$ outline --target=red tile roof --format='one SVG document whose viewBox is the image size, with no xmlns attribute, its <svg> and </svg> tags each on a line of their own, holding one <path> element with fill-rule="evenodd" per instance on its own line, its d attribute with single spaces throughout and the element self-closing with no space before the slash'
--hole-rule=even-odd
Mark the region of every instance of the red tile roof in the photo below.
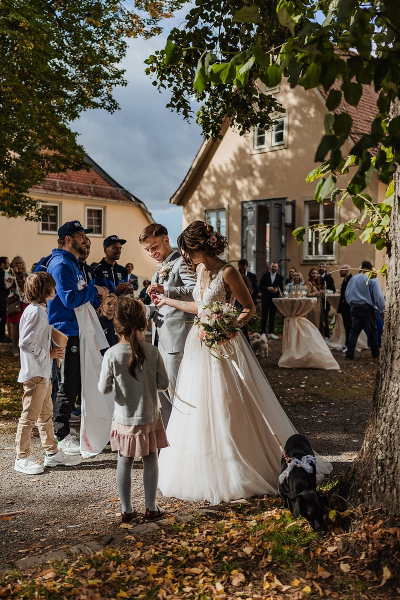
<svg viewBox="0 0 400 600">
<path fill-rule="evenodd" d="M 121 186 L 114 180 L 88 156 L 84 160 L 92 167 L 88 170 L 83 170 L 77 171 L 69 170 L 64 173 L 49 174 L 45 181 L 33 188 L 35 190 L 45 190 L 49 192 L 96 197 L 97 198 L 116 200 L 129 203 L 136 202 L 143 203 L 127 190 Z"/>
<path fill-rule="evenodd" d="M 341 103 L 334 112 L 338 114 L 343 113 L 348 113 L 351 117 L 353 122 L 351 132 L 351 137 L 355 143 L 359 141 L 362 136 L 370 133 L 372 123 L 378 113 L 377 102 L 378 94 L 375 90 L 373 84 L 368 85 L 363 85 L 363 92 L 361 98 L 357 107 L 348 104 L 343 98 Z M 332 86 L 333 89 L 340 90 L 342 82 L 338 80 Z M 323 88 L 319 90 L 326 101 L 328 94 L 327 94 Z"/>
</svg>

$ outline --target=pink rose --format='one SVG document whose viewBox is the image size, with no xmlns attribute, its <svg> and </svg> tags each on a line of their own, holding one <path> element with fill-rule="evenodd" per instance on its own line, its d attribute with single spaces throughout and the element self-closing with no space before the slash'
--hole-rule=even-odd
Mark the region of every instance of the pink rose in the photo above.
<svg viewBox="0 0 400 600">
<path fill-rule="evenodd" d="M 204 340 L 206 337 L 206 330 L 205 332 L 204 328 L 200 328 L 199 330 L 198 337 L 200 340 Z"/>
</svg>

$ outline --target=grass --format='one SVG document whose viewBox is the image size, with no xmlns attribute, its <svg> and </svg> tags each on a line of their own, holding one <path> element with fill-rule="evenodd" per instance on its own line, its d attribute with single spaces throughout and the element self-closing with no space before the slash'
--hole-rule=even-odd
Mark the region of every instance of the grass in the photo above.
<svg viewBox="0 0 400 600">
<path fill-rule="evenodd" d="M 17 380 L 20 366 L 19 362 L 19 358 L 12 356 L 5 351 L 1 351 L 0 354 L 0 420 L 8 420 L 11 418 L 17 418 L 20 416 L 22 407 L 22 386 Z"/>
</svg>

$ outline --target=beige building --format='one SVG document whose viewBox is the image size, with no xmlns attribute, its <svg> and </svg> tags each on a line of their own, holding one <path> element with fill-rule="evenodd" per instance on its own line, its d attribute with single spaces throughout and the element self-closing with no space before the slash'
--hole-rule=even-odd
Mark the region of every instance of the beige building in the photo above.
<svg viewBox="0 0 400 600">
<path fill-rule="evenodd" d="M 22 218 L 12 219 L 0 217 L 0 254 L 8 256 L 10 260 L 16 255 L 21 255 L 26 262 L 28 271 L 34 262 L 51 253 L 52 249 L 57 247 L 57 230 L 65 221 L 78 220 L 87 228 L 93 228 L 93 233 L 89 234 L 92 244 L 88 263 L 97 262 L 104 256 L 103 245 L 104 238 L 114 233 L 127 240 L 119 262 L 124 265 L 128 262 L 134 263 L 134 272 L 142 283 L 143 278 L 150 278 L 155 269 L 154 261 L 149 257 L 138 241 L 139 234 L 144 227 L 153 222 L 152 217 L 144 203 L 122 187 L 88 156 L 85 159 L 91 170 L 71 171 L 51 175 L 39 186 L 32 188 L 31 193 L 32 197 L 37 198 L 49 209 L 49 213 L 42 222 L 29 222 Z"/>
<path fill-rule="evenodd" d="M 248 260 L 250 270 L 261 276 L 267 261 L 278 260 L 284 276 L 290 266 L 294 266 L 307 278 L 310 268 L 323 260 L 328 264 L 328 271 L 336 271 L 341 264 L 348 263 L 355 268 L 366 258 L 380 268 L 384 260 L 383 253 L 375 253 L 374 247 L 357 241 L 349 247 L 341 247 L 336 243 L 321 243 L 318 232 L 312 234 L 308 229 L 306 241 L 299 246 L 292 234 L 292 229 L 317 223 L 336 224 L 357 216 L 359 212 L 349 199 L 340 206 L 329 199 L 320 204 L 314 200 L 315 183 L 306 185 L 306 175 L 316 167 L 314 156 L 324 131 L 323 124 L 326 111 L 323 94 L 316 90 L 306 91 L 299 87 L 292 89 L 283 81 L 276 89 L 264 89 L 264 93 L 274 94 L 287 112 L 276 115 L 271 131 L 257 127 L 250 135 L 242 136 L 226 125 L 223 134 L 223 139 L 217 143 L 210 141 L 203 143 L 184 180 L 170 201 L 183 207 L 183 227 L 197 219 L 208 221 L 227 237 L 229 242 L 229 260 L 234 263 L 242 257 Z M 372 87 L 364 86 L 364 95 L 357 109 L 343 102 L 337 112 L 349 112 L 353 119 L 351 138 L 345 145 L 342 153 L 349 153 L 352 146 L 368 128 L 375 115 L 375 93 Z M 383 199 L 386 189 L 374 174 L 368 192 L 375 201 Z M 334 273 L 335 283 L 340 284 L 339 273 Z M 341 187 L 345 187 L 348 179 L 342 178 Z"/>
</svg>

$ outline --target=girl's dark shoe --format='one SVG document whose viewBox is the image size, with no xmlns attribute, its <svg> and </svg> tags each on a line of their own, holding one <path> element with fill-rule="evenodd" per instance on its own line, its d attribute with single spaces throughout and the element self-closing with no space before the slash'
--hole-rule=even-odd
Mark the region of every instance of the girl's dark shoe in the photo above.
<svg viewBox="0 0 400 600">
<path fill-rule="evenodd" d="M 146 509 L 146 510 L 144 518 L 145 521 L 156 521 L 164 517 L 166 512 L 158 507 L 157 508 L 154 512 L 148 509 Z"/>
<path fill-rule="evenodd" d="M 134 519 L 136 518 L 137 514 L 136 510 L 132 513 L 125 513 L 127 512 L 121 513 L 121 523 L 129 523 Z"/>
</svg>

